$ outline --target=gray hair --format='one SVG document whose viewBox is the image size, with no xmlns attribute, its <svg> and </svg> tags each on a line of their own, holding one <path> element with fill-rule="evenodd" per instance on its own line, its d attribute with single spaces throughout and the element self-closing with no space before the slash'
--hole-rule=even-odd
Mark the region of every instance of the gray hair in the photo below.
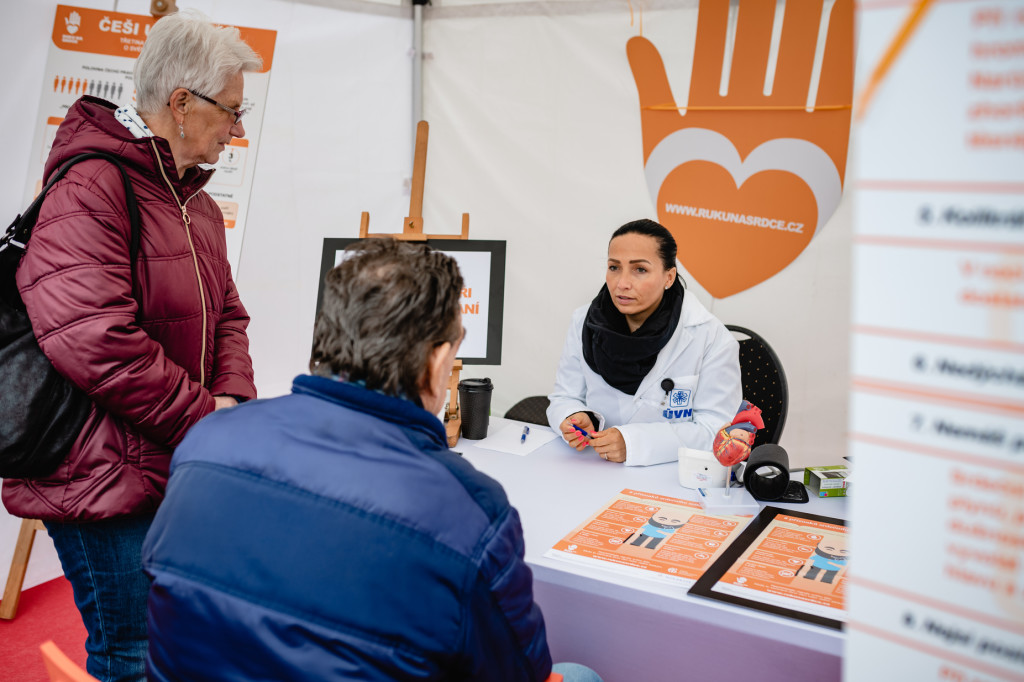
<svg viewBox="0 0 1024 682">
<path fill-rule="evenodd" d="M 421 383 L 432 350 L 445 342 L 457 343 L 462 333 L 459 312 L 459 302 L 463 279 L 453 258 L 426 245 L 384 238 L 361 240 L 348 248 L 350 255 L 326 274 L 322 308 L 315 327 L 310 370 L 315 375 L 365 382 L 367 388 L 395 396 L 403 396 L 419 403 Z"/>
<path fill-rule="evenodd" d="M 136 90 L 137 110 L 142 114 L 154 114 L 167 104 L 171 93 L 178 88 L 185 87 L 211 97 L 227 87 L 229 80 L 238 73 L 258 71 L 262 66 L 262 58 L 241 39 L 238 28 L 215 26 L 201 11 L 185 9 L 160 19 L 153 25 L 134 67 L 134 82 Z"/>
</svg>

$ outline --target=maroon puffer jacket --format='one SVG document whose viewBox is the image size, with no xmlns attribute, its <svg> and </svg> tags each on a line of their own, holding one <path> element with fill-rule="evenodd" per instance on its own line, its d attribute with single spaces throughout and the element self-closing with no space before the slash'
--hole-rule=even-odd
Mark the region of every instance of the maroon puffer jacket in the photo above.
<svg viewBox="0 0 1024 682">
<path fill-rule="evenodd" d="M 95 405 L 67 459 L 53 475 L 38 480 L 4 480 L 3 503 L 16 516 L 62 521 L 89 521 L 154 511 L 163 498 L 172 451 L 192 425 L 214 409 L 214 395 L 233 395 L 242 400 L 256 397 L 246 331 L 249 318 L 238 297 L 228 264 L 222 212 L 202 187 L 213 172 L 192 167 L 179 180 L 169 146 L 161 137 L 135 139 L 114 117 L 114 104 L 85 96 L 73 105 L 57 132 L 45 169 L 47 178 L 66 159 L 86 151 L 105 151 L 123 159 L 139 203 L 142 230 L 140 252 L 135 265 L 139 300 L 133 299 L 129 249 L 130 230 L 121 175 L 114 165 L 99 158 L 78 163 L 49 193 L 17 274 L 17 282 L 42 349 L 58 370 L 91 397 Z"/>
</svg>

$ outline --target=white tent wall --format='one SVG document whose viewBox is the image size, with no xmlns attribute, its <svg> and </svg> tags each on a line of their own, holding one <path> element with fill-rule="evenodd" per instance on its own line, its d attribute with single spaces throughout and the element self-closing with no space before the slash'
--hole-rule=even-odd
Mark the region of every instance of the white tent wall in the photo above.
<svg viewBox="0 0 1024 682">
<path fill-rule="evenodd" d="M 259 394 L 264 397 L 288 393 L 292 377 L 307 370 L 315 310 L 323 237 L 357 236 L 361 210 L 371 211 L 375 226 L 399 226 L 408 209 L 407 181 L 411 173 L 411 10 L 379 3 L 333 2 L 294 2 L 282 0 L 178 0 L 179 8 L 198 7 L 214 21 L 278 31 L 247 224 L 236 279 L 252 321 L 249 332 Z M 0 33 L 0 60 L 9 66 L 0 75 L 2 89 L 0 139 L 5 150 L 5 162 L 0 168 L 0 205 L 11 220 L 25 202 L 26 172 L 57 1 L 53 0 L 24 0 L 4 5 Z M 27 588 L 61 574 L 59 562 L 46 534 L 38 533 L 25 584 Z M 20 522 L 0 507 L 0 582 L 6 578 Z M 148 15 L 150 0 L 119 0 L 116 11 Z M 66 0 L 65 5 L 114 10 L 113 0 Z"/>
<path fill-rule="evenodd" d="M 564 2 L 486 4 L 449 2 L 427 9 L 425 27 L 424 113 L 431 124 L 424 213 L 427 232 L 458 231 L 460 213 L 470 212 L 470 238 L 508 240 L 502 365 L 467 367 L 463 376 L 489 376 L 495 384 L 492 413 L 501 414 L 521 397 L 549 393 L 573 309 L 590 302 L 603 283 L 607 242 L 614 229 L 630 219 L 657 216 L 644 181 L 639 104 L 624 46 L 640 30 L 639 2 L 632 13 L 626 2 Z M 683 271 L 690 290 L 724 322 L 742 325 L 763 335 L 780 356 L 790 383 L 790 411 L 782 442 L 795 466 L 841 463 L 846 448 L 851 218 L 847 199 L 822 231 L 787 269 L 750 290 L 716 301 Z M 662 53 L 677 103 L 686 103 L 696 24 L 697 0 L 642 3 L 657 8 L 642 13 L 643 33 Z M 758 256 L 737 246 L 734 268 Z"/>
<path fill-rule="evenodd" d="M 624 43 L 640 29 L 640 4 L 636 2 L 632 27 L 627 2 L 466 3 L 437 1 L 425 10 L 424 116 L 431 124 L 424 209 L 426 232 L 458 234 L 462 212 L 470 213 L 470 238 L 506 240 L 507 258 L 502 365 L 467 367 L 463 376 L 490 376 L 496 384 L 491 410 L 500 415 L 519 398 L 549 392 L 572 309 L 589 302 L 603 281 L 606 241 L 615 227 L 636 217 L 656 217 L 644 182 L 638 105 Z M 360 211 L 370 211 L 373 231 L 397 232 L 408 209 L 407 181 L 411 171 L 411 8 L 394 3 L 347 0 L 178 0 L 179 8 L 197 7 L 217 21 L 278 31 L 252 196 L 237 276 L 241 296 L 253 319 L 249 331 L 259 393 L 263 398 L 283 394 L 308 362 L 323 237 L 356 237 Z M 846 200 L 824 230 L 788 269 L 748 291 L 716 302 L 685 273 L 690 289 L 724 321 L 751 327 L 769 340 L 785 364 L 791 391 L 789 422 L 782 441 L 795 466 L 836 463 L 844 453 L 847 418 L 850 218 Z M 12 218 L 24 203 L 25 177 L 56 0 L 22 0 L 0 25 L 0 60 L 19 67 L 4 70 L 1 136 L 7 155 L 0 173 L 0 204 Z M 685 101 L 696 20 L 696 0 L 651 2 L 643 14 L 643 33 L 659 48 L 678 100 Z M 38 536 L 26 587 L 57 576 L 61 569 L 47 537 Z M 0 579 L 7 573 L 19 522 L 0 508 Z M 149 0 L 120 0 L 117 11 L 147 15 Z M 66 0 L 68 5 L 113 10 L 113 0 Z M 737 253 L 737 266 L 757 255 Z"/>
</svg>

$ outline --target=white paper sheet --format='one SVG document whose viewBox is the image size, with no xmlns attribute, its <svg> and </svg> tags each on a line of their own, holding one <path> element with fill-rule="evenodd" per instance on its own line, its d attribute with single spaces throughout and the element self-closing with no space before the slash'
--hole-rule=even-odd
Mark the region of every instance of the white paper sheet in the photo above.
<svg viewBox="0 0 1024 682">
<path fill-rule="evenodd" d="M 528 433 L 524 443 L 522 437 L 524 425 L 512 424 L 503 427 L 477 442 L 477 447 L 518 455 L 526 455 L 557 437 L 557 434 L 548 427 L 537 425 L 530 425 Z"/>
</svg>

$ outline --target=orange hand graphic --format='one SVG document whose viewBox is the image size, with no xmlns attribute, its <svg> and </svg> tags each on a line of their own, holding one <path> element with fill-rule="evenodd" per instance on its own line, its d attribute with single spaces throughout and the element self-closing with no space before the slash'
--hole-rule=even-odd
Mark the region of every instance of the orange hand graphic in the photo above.
<svg viewBox="0 0 1024 682">
<path fill-rule="evenodd" d="M 701 0 L 687 109 L 677 109 L 659 52 L 645 37 L 634 37 L 627 43 L 627 54 L 639 94 L 646 180 L 660 220 L 678 240 L 680 261 L 691 275 L 717 299 L 748 289 L 780 272 L 799 255 L 832 214 L 841 196 L 850 127 L 853 74 L 853 2 L 844 0 Z M 735 259 L 739 252 L 753 257 Z"/>
</svg>

